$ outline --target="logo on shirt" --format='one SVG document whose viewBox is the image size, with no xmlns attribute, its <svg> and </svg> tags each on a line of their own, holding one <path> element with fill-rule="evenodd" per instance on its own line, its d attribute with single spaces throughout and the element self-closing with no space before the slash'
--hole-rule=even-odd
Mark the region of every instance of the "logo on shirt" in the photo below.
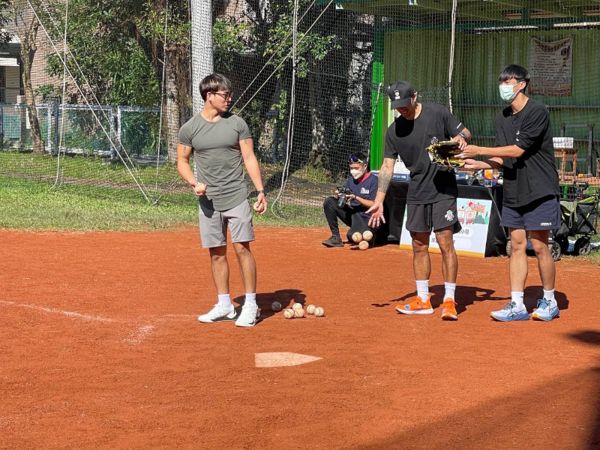
<svg viewBox="0 0 600 450">
<path fill-rule="evenodd" d="M 445 219 L 450 222 L 451 221 L 454 219 L 454 214 L 452 210 L 447 210 L 446 214 L 445 215 Z"/>
<path fill-rule="evenodd" d="M 364 187 L 361 187 L 360 192 L 362 194 L 369 194 L 370 192 L 370 190 Z"/>
</svg>

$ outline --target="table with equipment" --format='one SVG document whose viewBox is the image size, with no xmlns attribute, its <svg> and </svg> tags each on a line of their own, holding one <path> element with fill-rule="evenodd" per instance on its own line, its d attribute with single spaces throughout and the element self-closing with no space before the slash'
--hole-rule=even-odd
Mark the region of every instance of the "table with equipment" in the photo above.
<svg viewBox="0 0 600 450">
<path fill-rule="evenodd" d="M 500 217 L 502 205 L 502 185 L 488 186 L 480 186 L 477 181 L 473 184 L 458 181 L 458 193 L 459 219 L 461 215 L 461 205 L 466 204 L 483 205 L 490 208 L 485 211 L 486 216 L 482 224 L 487 232 L 484 244 L 485 248 L 477 249 L 481 256 L 497 256 L 505 253 L 507 238 L 504 230 L 500 224 Z M 388 234 L 387 238 L 389 242 L 400 242 L 409 238 L 402 234 L 408 188 L 408 177 L 395 175 L 390 184 L 384 203 L 388 228 Z M 465 230 L 464 220 L 460 220 Z M 456 251 L 460 253 L 459 245 Z"/>
</svg>

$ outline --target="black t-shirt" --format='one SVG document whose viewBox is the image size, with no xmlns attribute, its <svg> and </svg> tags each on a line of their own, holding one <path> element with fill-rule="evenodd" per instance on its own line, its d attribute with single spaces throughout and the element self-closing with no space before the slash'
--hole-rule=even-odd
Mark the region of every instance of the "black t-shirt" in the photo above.
<svg viewBox="0 0 600 450">
<path fill-rule="evenodd" d="M 411 177 L 407 197 L 407 204 L 422 204 L 433 203 L 458 196 L 456 180 L 454 173 L 432 162 L 426 149 L 432 142 L 447 140 L 459 134 L 465 127 L 443 105 L 424 103 L 419 116 L 414 120 L 407 120 L 400 115 L 391 125 L 386 132 L 384 158 L 394 158 L 399 155 L 410 172 Z"/>
<path fill-rule="evenodd" d="M 517 207 L 524 206 L 541 198 L 560 194 L 558 176 L 555 163 L 553 143 L 548 110 L 543 104 L 529 99 L 522 110 L 513 115 L 510 106 L 501 111 L 496 117 L 496 146 L 516 145 L 526 152 L 519 158 L 504 158 L 503 180 L 503 204 L 510 207 Z"/>
</svg>

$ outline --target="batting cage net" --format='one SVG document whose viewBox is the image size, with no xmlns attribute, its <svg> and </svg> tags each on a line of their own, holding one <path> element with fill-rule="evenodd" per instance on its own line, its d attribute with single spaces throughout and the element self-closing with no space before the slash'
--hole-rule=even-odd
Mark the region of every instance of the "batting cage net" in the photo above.
<svg viewBox="0 0 600 450">
<path fill-rule="evenodd" d="M 245 0 L 116 2 L 83 0 L 25 0 L 6 3 L 1 12 L 4 23 L 0 75 L 0 179 L 5 183 L 40 183 L 58 192 L 72 186 L 108 198 L 129 198 L 155 205 L 195 202 L 190 190 L 178 177 L 175 165 L 178 128 L 199 108 L 197 81 L 214 70 L 230 78 L 234 87 L 233 112 L 244 118 L 251 128 L 273 216 L 295 224 L 324 224 L 322 203 L 348 176 L 348 155 L 362 153 L 369 156 L 372 170 L 382 163 L 385 131 L 394 118 L 386 87 L 395 80 L 409 80 L 418 91 L 419 101 L 442 103 L 472 131 L 474 144 L 494 145 L 494 117 L 503 106 L 498 93 L 498 75 L 507 64 L 527 66 L 532 76 L 528 94 L 549 107 L 555 140 L 557 167 L 566 193 L 573 184 L 600 185 L 598 167 L 600 105 L 600 8 L 592 2 L 571 1 L 379 0 L 299 0 L 263 1 Z"/>
</svg>

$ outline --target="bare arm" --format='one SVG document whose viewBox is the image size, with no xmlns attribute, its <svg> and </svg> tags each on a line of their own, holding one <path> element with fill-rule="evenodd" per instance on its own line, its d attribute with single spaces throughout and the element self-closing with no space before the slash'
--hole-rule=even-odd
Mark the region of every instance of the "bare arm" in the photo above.
<svg viewBox="0 0 600 450">
<path fill-rule="evenodd" d="M 180 176 L 186 182 L 193 188 L 196 195 L 204 195 L 206 191 L 206 185 L 203 183 L 199 183 L 196 179 L 191 168 L 190 159 L 193 150 L 192 147 L 179 143 L 177 146 L 177 169 Z"/>
<path fill-rule="evenodd" d="M 463 149 L 460 157 L 465 158 L 474 158 L 478 156 L 483 156 L 503 158 L 509 157 L 516 158 L 521 157 L 525 152 L 524 150 L 516 145 L 512 145 L 500 147 L 484 147 L 473 145 L 469 145 Z"/>
<path fill-rule="evenodd" d="M 262 213 L 266 212 L 267 207 L 267 203 L 261 174 L 259 164 L 253 149 L 253 140 L 249 138 L 239 141 L 242 156 L 248 174 L 255 187 L 259 194 L 258 195 L 257 201 L 254 207 L 257 212 Z"/>
<path fill-rule="evenodd" d="M 395 161 L 391 158 L 384 158 L 384 160 L 378 175 L 378 191 L 374 202 L 383 202 L 391 181 L 393 174 L 393 170 Z"/>
<path fill-rule="evenodd" d="M 360 205 L 366 208 L 370 208 L 374 204 L 374 200 L 367 199 L 353 194 L 352 195 L 348 195 L 347 198 L 353 199 L 357 201 Z"/>
<path fill-rule="evenodd" d="M 467 147 L 468 143 L 470 140 L 472 136 L 469 130 L 465 127 L 460 133 L 451 138 L 451 140 L 459 143 L 459 147 L 461 150 Z"/>
<path fill-rule="evenodd" d="M 394 162 L 395 162 L 393 158 L 385 158 L 378 174 L 378 191 L 371 207 L 366 212 L 371 214 L 368 224 L 372 227 L 379 227 L 381 223 L 385 223 L 383 202 L 390 184 L 393 174 Z"/>
<path fill-rule="evenodd" d="M 472 134 L 469 129 L 465 127 L 459 134 L 461 136 L 468 142 L 472 139 Z"/>
<path fill-rule="evenodd" d="M 503 164 L 502 158 L 491 158 L 485 161 L 481 160 L 477 160 L 469 158 L 465 159 L 465 165 L 463 166 L 465 170 L 470 170 L 493 169 L 501 169 Z"/>
</svg>

